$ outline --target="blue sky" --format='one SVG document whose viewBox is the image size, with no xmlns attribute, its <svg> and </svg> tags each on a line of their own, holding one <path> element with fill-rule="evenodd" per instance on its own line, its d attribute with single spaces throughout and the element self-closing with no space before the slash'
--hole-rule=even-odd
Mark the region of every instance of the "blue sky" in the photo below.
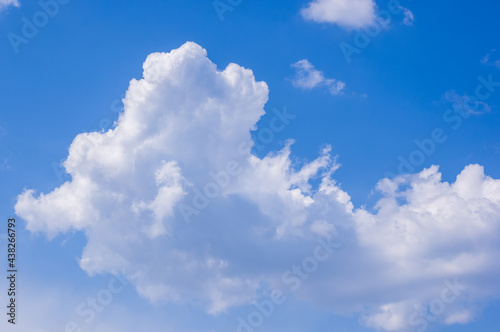
<svg viewBox="0 0 500 332">
<path fill-rule="evenodd" d="M 274 288 L 286 290 L 287 299 L 255 331 L 324 331 L 419 330 L 424 324 L 409 324 L 411 316 L 440 296 L 446 280 L 460 279 L 467 287 L 434 321 L 426 320 L 426 331 L 496 331 L 498 326 L 498 250 L 497 238 L 500 231 L 499 132 L 500 49 L 496 42 L 498 5 L 495 1 L 465 2 L 384 1 L 308 0 L 280 2 L 252 0 L 218 2 L 232 8 L 219 14 L 212 1 L 40 1 L 57 5 L 58 9 L 32 37 L 23 36 L 24 26 L 41 15 L 44 6 L 35 0 L 0 1 L 0 73 L 0 174 L 2 186 L 0 205 L 4 218 L 15 215 L 20 222 L 19 237 L 20 290 L 18 327 L 19 331 L 64 331 L 69 321 L 77 322 L 83 331 L 130 331 L 140 329 L 175 331 L 237 331 L 240 317 L 247 318 Z M 280 278 L 290 267 L 313 255 L 319 239 L 338 242 L 341 247 L 293 292 Z M 210 172 L 222 172 L 235 159 L 242 168 L 210 203 L 187 224 L 181 206 L 192 206 L 195 191 L 211 181 Z M 108 287 L 117 275 L 129 282 L 89 324 L 77 312 L 78 305 Z M 77 134 L 95 132 L 90 150 L 68 156 L 70 145 L 78 151 Z M 258 145 L 269 131 L 273 137 L 250 153 L 235 153 L 235 145 L 252 137 Z M 278 131 L 272 125 L 284 110 L 294 116 Z M 360 50 L 348 61 L 340 46 L 347 44 Z M 23 43 L 12 42 L 13 34 L 25 39 Z M 371 33 L 365 46 L 356 42 Z M 61 162 L 67 159 L 67 174 L 63 174 Z M 403 158 L 412 168 L 400 167 Z M 434 134 L 441 139 L 429 146 Z M 382 27 L 383 14 L 390 13 Z"/>
</svg>

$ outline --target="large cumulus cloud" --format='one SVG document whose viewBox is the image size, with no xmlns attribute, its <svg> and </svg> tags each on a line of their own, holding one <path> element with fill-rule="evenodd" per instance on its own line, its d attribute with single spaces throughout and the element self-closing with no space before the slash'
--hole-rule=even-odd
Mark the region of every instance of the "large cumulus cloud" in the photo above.
<svg viewBox="0 0 500 332">
<path fill-rule="evenodd" d="M 464 323 L 472 319 L 477 309 L 499 291 L 497 284 L 500 224 L 500 181 L 486 176 L 480 165 L 466 166 L 453 184 L 442 182 L 437 165 L 416 174 L 381 180 L 377 187 L 382 197 L 373 211 L 354 207 L 349 196 L 332 177 L 339 166 L 329 146 L 320 149 L 316 160 L 302 163 L 292 156 L 293 141 L 288 141 L 281 150 L 260 158 L 250 153 L 251 132 L 263 114 L 268 97 L 267 84 L 256 81 L 252 72 L 233 63 L 221 71 L 207 58 L 206 51 L 194 43 L 187 43 L 169 53 L 152 53 L 145 62 L 143 79 L 131 81 L 124 102 L 124 110 L 113 129 L 103 132 L 82 133 L 73 140 L 64 167 L 72 179 L 46 195 L 27 188 L 18 198 L 15 212 L 26 221 L 28 230 L 52 237 L 73 230 L 85 232 L 88 242 L 78 263 L 90 275 L 98 273 L 124 274 L 142 295 L 154 301 L 170 301 L 204 306 L 209 313 L 219 313 L 254 300 L 262 286 L 280 287 L 283 271 L 311 248 L 314 239 L 334 240 L 342 245 L 316 274 L 313 282 L 305 282 L 296 293 L 297 298 L 339 313 L 359 313 L 365 325 L 388 330 L 401 330 L 412 326 L 412 319 L 435 298 L 440 296 L 446 279 L 453 283 L 456 277 L 467 287 L 438 319 L 445 323 Z M 199 206 L 194 206 L 209 183 L 219 183 L 218 191 Z"/>
</svg>

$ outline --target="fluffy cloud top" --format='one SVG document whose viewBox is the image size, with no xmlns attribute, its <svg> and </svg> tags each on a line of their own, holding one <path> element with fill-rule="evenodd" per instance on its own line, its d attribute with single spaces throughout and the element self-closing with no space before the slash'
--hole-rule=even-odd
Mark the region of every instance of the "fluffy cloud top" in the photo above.
<svg viewBox="0 0 500 332">
<path fill-rule="evenodd" d="M 314 283 L 304 280 L 294 297 L 338 313 L 358 313 L 364 325 L 389 330 L 407 330 L 420 327 L 426 320 L 425 312 L 433 314 L 433 300 L 441 296 L 446 279 L 452 284 L 459 278 L 460 292 L 436 318 L 446 324 L 468 322 L 486 301 L 498 295 L 500 214 L 500 181 L 487 177 L 479 164 L 466 166 L 454 183 L 443 182 L 436 165 L 417 174 L 381 180 L 377 187 L 381 197 L 373 211 L 354 207 L 348 195 L 332 177 L 339 166 L 329 147 L 324 147 L 312 162 L 298 162 L 291 154 L 292 140 L 281 149 L 260 159 L 250 153 L 251 132 L 263 113 L 269 90 L 265 83 L 256 81 L 251 71 L 232 63 L 221 71 L 207 58 L 206 51 L 194 43 L 188 43 L 169 53 L 152 53 L 144 63 L 144 79 L 131 81 L 124 102 L 124 109 L 113 130 L 79 134 L 73 142 L 64 165 L 72 179 L 45 195 L 26 189 L 18 198 L 15 212 L 26 221 L 28 229 L 51 237 L 73 230 L 85 232 L 87 240 L 79 265 L 91 275 L 98 273 L 124 274 L 142 295 L 154 301 L 169 301 L 204 306 L 208 312 L 216 314 L 257 299 L 262 286 L 283 288 L 283 273 L 312 249 L 316 239 L 333 240 L 342 244 L 314 275 Z M 186 211 L 194 211 L 190 225 L 185 222 Z"/>
<path fill-rule="evenodd" d="M 296 71 L 296 75 L 292 80 L 292 84 L 296 87 L 303 89 L 312 89 L 318 87 L 326 86 L 329 90 L 332 95 L 337 95 L 341 93 L 345 87 L 345 83 L 341 81 L 335 79 L 331 79 L 325 78 L 324 73 L 314 68 L 314 67 L 307 59 L 303 59 L 291 65 Z"/>
<path fill-rule="evenodd" d="M 372 0 L 314 0 L 308 4 L 309 5 L 300 12 L 305 19 L 321 23 L 332 23 L 349 28 L 361 28 L 373 23 L 376 17 L 375 12 L 376 3 Z"/>
</svg>

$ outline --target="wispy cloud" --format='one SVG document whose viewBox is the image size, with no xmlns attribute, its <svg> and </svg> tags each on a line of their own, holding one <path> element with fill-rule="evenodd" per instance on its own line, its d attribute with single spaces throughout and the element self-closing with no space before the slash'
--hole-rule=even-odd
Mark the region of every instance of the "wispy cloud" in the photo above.
<svg viewBox="0 0 500 332">
<path fill-rule="evenodd" d="M 295 87 L 308 90 L 313 89 L 319 87 L 327 87 L 332 95 L 336 95 L 341 94 L 345 87 L 345 83 L 336 79 L 326 78 L 325 77 L 323 72 L 316 69 L 314 67 L 307 59 L 303 59 L 291 65 L 296 71 L 296 76 L 292 79 L 292 83 Z"/>
<path fill-rule="evenodd" d="M 481 59 L 481 63 L 485 65 L 492 65 L 500 69 L 500 59 L 492 60 L 493 55 L 497 52 L 496 51 L 495 49 L 492 49 L 490 52 Z"/>
<path fill-rule="evenodd" d="M 459 113 L 478 115 L 486 113 L 491 111 L 491 107 L 486 103 L 469 96 L 467 94 L 461 95 L 457 93 L 453 90 L 448 90 L 443 97 L 443 100 L 446 102 L 451 103 L 455 111 Z"/>
<path fill-rule="evenodd" d="M 400 7 L 403 11 L 404 16 L 403 23 L 404 24 L 410 26 L 412 26 L 415 20 L 415 17 L 412 11 L 407 8 L 400 6 Z"/>
</svg>

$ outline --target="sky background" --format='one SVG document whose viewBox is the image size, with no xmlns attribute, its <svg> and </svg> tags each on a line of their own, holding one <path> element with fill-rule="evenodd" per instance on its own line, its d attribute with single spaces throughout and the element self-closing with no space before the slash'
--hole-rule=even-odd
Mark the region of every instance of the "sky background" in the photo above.
<svg viewBox="0 0 500 332">
<path fill-rule="evenodd" d="M 21 0 L 17 3 L 0 2 L 0 143 L 0 209 L 4 218 L 18 217 L 19 306 L 17 327 L 8 326 L 8 331 L 64 331 L 68 321 L 76 321 L 83 331 L 237 331 L 237 317 L 245 317 L 256 308 L 250 300 L 230 306 L 218 314 L 210 314 L 202 304 L 164 299 L 155 302 L 138 291 L 133 280 L 88 325 L 75 311 L 78 305 L 105 288 L 113 277 L 113 269 L 97 268 L 94 276 L 78 264 L 85 247 L 95 241 L 93 225 L 62 227 L 52 239 L 43 220 L 16 214 L 15 206 L 24 189 L 33 189 L 38 193 L 48 193 L 71 179 L 58 165 L 67 158 L 70 145 L 78 134 L 109 129 L 123 111 L 122 100 L 131 80 L 143 78 L 143 63 L 152 52 L 171 52 L 190 40 L 205 49 L 210 60 L 222 72 L 231 62 L 252 70 L 256 81 L 265 81 L 269 89 L 269 99 L 264 107 L 266 114 L 257 118 L 257 128 L 267 128 L 273 117 L 273 109 L 285 109 L 297 116 L 262 149 L 252 151 L 260 159 L 283 148 L 289 138 L 295 141 L 291 148 L 295 168 L 315 160 L 325 146 L 330 145 L 339 167 L 334 176 L 340 189 L 348 193 L 355 210 L 362 208 L 375 215 L 377 203 L 383 195 L 375 190 L 378 182 L 389 174 L 398 174 L 401 157 L 406 160 L 418 148 L 414 141 L 428 139 L 436 128 L 442 128 L 448 139 L 411 171 L 416 173 L 437 164 L 444 180 L 452 183 L 467 165 L 479 163 L 490 178 L 500 179 L 499 94 L 496 90 L 455 129 L 443 119 L 443 113 L 475 95 L 480 77 L 500 82 L 500 50 L 497 42 L 500 22 L 497 18 L 500 5 L 494 1 L 465 2 L 447 1 L 401 1 L 400 13 L 392 14 L 390 22 L 371 38 L 366 47 L 359 47 L 355 40 L 382 10 L 387 10 L 388 1 L 362 1 L 351 7 L 354 13 L 362 12 L 363 8 L 374 8 L 374 14 L 352 20 L 308 18 L 304 11 L 311 1 L 276 1 L 244 0 L 220 18 L 212 1 L 174 0 L 71 1 L 59 5 L 59 11 L 15 52 L 8 33 L 22 36 L 23 25 L 42 9 L 37 1 Z M 287 293 L 290 298 L 255 331 L 371 331 L 377 328 L 410 332 L 413 327 L 380 323 L 371 326 L 362 319 L 375 313 L 358 308 L 385 305 L 376 292 L 355 305 L 328 304 L 314 298 L 322 289 L 318 286 L 296 294 Z M 467 295 L 459 305 L 474 313 L 464 324 L 447 324 L 443 321 L 429 322 L 427 331 L 498 331 L 498 281 L 491 281 L 490 294 Z M 303 235 L 301 244 L 294 249 L 294 237 L 278 248 L 280 254 L 263 262 L 274 267 L 258 273 L 280 274 L 312 253 L 317 243 L 308 235 Z M 417 288 L 425 284 L 442 289 L 444 280 L 463 275 L 479 283 L 498 273 L 498 264 L 467 273 L 437 274 L 434 279 L 412 278 Z M 205 223 L 225 215 L 226 202 L 201 212 Z M 260 262 L 240 258 L 236 275 L 245 279 L 244 269 L 252 270 Z M 358 274 L 371 274 L 345 252 L 338 266 L 355 265 Z M 360 49 L 348 62 L 340 47 L 344 42 Z M 492 241 L 498 240 L 499 215 L 492 211 L 491 224 Z M 329 287 L 324 282 L 332 271 L 320 269 L 322 275 L 304 282 Z M 492 245 L 476 256 L 472 255 L 471 263 L 498 252 L 498 246 Z M 264 288 L 275 279 L 247 274 Z M 392 303 L 418 297 L 399 290 L 393 290 L 403 298 L 388 301 Z M 437 256 L 447 259 L 448 250 L 430 246 Z M 137 248 L 146 258 L 156 245 Z M 482 242 L 482 236 L 472 230 L 471 243 Z M 181 146 L 191 139 L 178 135 L 176 144 Z M 49 223 L 65 216 L 56 212 L 47 219 Z M 333 8 L 338 0 L 324 1 L 325 9 Z M 218 250 L 233 251 L 230 240 Z M 34 206 L 23 211 L 27 215 L 38 212 Z M 316 187 L 321 179 L 311 178 L 309 183 Z M 237 211 L 244 203 L 238 202 L 232 205 Z M 206 226 L 193 225 L 203 233 Z M 339 231 L 336 239 L 342 241 L 343 232 Z M 266 214 L 265 206 L 255 215 Z M 452 239 L 456 232 L 444 233 Z M 255 209 L 248 208 L 249 219 Z M 420 299 L 425 304 L 433 297 Z M 497 186 L 493 196 L 500 197 Z M 152 259 L 151 265 L 163 261 Z M 179 297 L 190 297 L 180 291 Z M 370 285 L 370 277 L 362 279 Z"/>
</svg>

